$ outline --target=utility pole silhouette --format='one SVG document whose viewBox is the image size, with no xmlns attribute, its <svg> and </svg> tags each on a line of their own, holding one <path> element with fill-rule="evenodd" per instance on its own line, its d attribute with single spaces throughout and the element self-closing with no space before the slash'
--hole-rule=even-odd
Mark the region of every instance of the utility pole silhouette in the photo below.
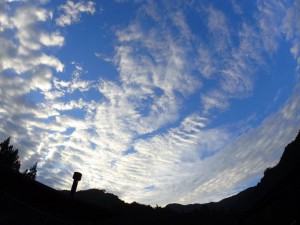
<svg viewBox="0 0 300 225">
<path fill-rule="evenodd" d="M 74 197 L 76 192 L 77 186 L 79 181 L 81 180 L 82 174 L 78 172 L 74 172 L 73 177 L 74 181 L 73 179 L 73 182 L 70 194 L 73 198 Z"/>
</svg>

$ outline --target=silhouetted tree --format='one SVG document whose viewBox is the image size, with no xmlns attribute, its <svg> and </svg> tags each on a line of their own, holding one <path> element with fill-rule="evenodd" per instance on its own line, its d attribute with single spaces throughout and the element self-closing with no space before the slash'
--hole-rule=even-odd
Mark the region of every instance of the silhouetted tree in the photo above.
<svg viewBox="0 0 300 225">
<path fill-rule="evenodd" d="M 27 168 L 23 173 L 23 174 L 31 179 L 35 180 L 37 171 L 37 163 L 38 165 L 37 161 L 29 170 Z"/>
<path fill-rule="evenodd" d="M 1 143 L 0 144 L 0 164 L 4 165 L 4 166 L 12 169 L 16 171 L 19 171 L 21 163 L 20 165 L 20 163 L 18 153 L 18 149 L 14 149 L 12 144 L 11 146 L 10 143 L 10 137 Z"/>
</svg>

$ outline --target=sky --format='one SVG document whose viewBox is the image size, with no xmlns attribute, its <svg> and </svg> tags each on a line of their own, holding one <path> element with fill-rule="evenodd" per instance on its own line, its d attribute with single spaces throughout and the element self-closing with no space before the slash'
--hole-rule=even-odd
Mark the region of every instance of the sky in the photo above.
<svg viewBox="0 0 300 225">
<path fill-rule="evenodd" d="M 259 0 L 255 1 L 219 0 L 104 0 L 94 1 L 74 0 L 60 1 L 38 0 L 0 0 L 0 135 L 1 141 L 10 136 L 12 145 L 18 148 L 23 171 L 38 161 L 37 180 L 56 189 L 70 189 L 73 181 L 72 176 L 76 170 L 84 175 L 78 186 L 79 190 L 94 188 L 102 189 L 119 196 L 123 201 L 163 206 L 174 202 L 184 204 L 218 201 L 256 184 L 263 175 L 265 169 L 278 163 L 285 146 L 295 138 L 300 128 L 300 0 Z"/>
</svg>

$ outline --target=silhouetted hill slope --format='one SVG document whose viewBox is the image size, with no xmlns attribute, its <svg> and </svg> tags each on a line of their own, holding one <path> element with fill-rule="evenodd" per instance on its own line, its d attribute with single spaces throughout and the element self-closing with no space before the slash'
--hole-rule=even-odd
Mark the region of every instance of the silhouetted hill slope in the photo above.
<svg viewBox="0 0 300 225">
<path fill-rule="evenodd" d="M 29 178 L 15 171 L 13 171 L 0 165 L 0 224 L 42 224 L 46 221 L 55 221 L 55 224 L 80 224 L 80 221 L 89 222 L 91 223 L 100 220 L 104 220 L 115 215 L 110 211 L 98 205 L 89 203 L 69 196 Z"/>
<path fill-rule="evenodd" d="M 169 209 L 165 209 L 158 207 L 154 209 L 154 208 L 148 205 L 145 205 L 134 202 L 130 204 L 125 202 L 121 200 L 115 194 L 107 193 L 103 190 L 95 189 L 89 189 L 91 190 L 78 191 L 76 194 L 76 198 L 87 202 L 92 203 L 110 210 L 115 212 L 115 216 L 107 221 L 110 224 L 124 224 L 122 225 L 131 224 L 159 224 L 163 224 L 171 218 L 175 218 L 177 214 Z M 64 190 L 63 193 L 69 195 L 70 191 Z"/>
<path fill-rule="evenodd" d="M 299 184 L 300 176 L 299 178 L 300 150 L 300 132 L 294 141 L 287 146 L 278 164 L 272 168 L 267 168 L 262 179 L 255 187 L 249 188 L 242 192 L 238 194 L 227 199 L 220 201 L 219 204 L 224 207 L 234 210 L 245 211 L 255 207 L 261 206 L 269 203 L 280 198 L 284 198 L 289 196 L 292 194 L 297 194 L 297 191 L 299 191 Z"/>
<path fill-rule="evenodd" d="M 119 197 L 111 193 L 106 193 L 106 191 L 97 189 L 91 189 L 87 190 L 84 190 L 76 192 L 75 198 L 92 203 L 104 207 L 108 208 L 113 206 L 125 204 L 125 202 L 119 199 Z M 65 191 L 61 191 L 69 196 L 70 191 L 64 190 Z"/>
<path fill-rule="evenodd" d="M 289 220 L 295 220 L 297 215 L 300 211 L 299 203 L 300 189 L 300 131 L 295 140 L 286 146 L 285 150 L 278 164 L 272 168 L 267 168 L 262 179 L 255 187 L 251 187 L 234 196 L 224 199 L 217 203 L 199 204 L 188 205 L 172 204 L 165 206 L 168 208 L 181 213 L 186 213 L 198 210 L 205 206 L 211 209 L 226 209 L 227 211 L 234 212 L 246 221 L 251 218 L 259 217 L 263 221 L 262 217 L 266 217 L 266 213 L 270 217 L 267 224 L 271 221 L 277 222 L 283 219 L 285 223 Z M 254 220 L 253 222 L 258 222 Z"/>
</svg>

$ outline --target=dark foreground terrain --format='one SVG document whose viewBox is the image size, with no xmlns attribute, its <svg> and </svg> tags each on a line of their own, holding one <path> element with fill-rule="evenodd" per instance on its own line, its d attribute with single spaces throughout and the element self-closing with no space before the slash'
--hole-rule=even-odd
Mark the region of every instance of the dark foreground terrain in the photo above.
<svg viewBox="0 0 300 225">
<path fill-rule="evenodd" d="M 264 176 L 256 186 L 245 190 L 236 195 L 216 203 L 198 204 L 189 205 L 171 204 L 163 208 L 148 206 L 136 203 L 127 204 L 114 195 L 101 190 L 95 189 L 77 192 L 76 196 L 71 198 L 68 191 L 58 191 L 26 177 L 19 173 L 6 168 L 0 165 L 0 225 L 59 225 L 72 224 L 76 225 L 121 224 L 152 224 L 182 224 L 186 225 L 191 224 L 203 225 L 214 224 L 271 224 L 294 225 L 299 224 L 300 209 L 299 205 L 300 187 L 300 132 L 295 140 L 287 146 L 279 162 L 275 167 L 266 169 Z"/>
</svg>

